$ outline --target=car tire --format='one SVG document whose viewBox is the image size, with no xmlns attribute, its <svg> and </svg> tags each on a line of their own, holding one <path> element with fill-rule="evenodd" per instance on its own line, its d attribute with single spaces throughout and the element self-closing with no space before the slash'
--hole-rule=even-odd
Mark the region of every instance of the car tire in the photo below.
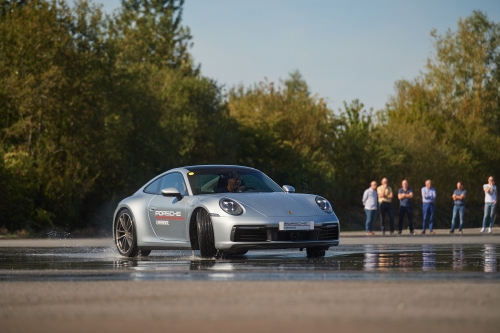
<svg viewBox="0 0 500 333">
<path fill-rule="evenodd" d="M 120 254 L 126 257 L 136 257 L 139 252 L 137 245 L 137 239 L 136 234 L 135 225 L 132 213 L 128 209 L 124 209 L 119 213 L 115 222 L 114 235 L 115 244 Z"/>
<path fill-rule="evenodd" d="M 146 257 L 150 255 L 151 251 L 152 250 L 140 250 L 139 255 L 143 257 Z"/>
<path fill-rule="evenodd" d="M 326 253 L 325 249 L 321 247 L 309 247 L 311 248 L 306 248 L 307 257 L 310 258 L 317 258 L 324 257 Z"/>
<path fill-rule="evenodd" d="M 197 227 L 197 231 L 200 254 L 202 258 L 212 258 L 216 256 L 217 252 L 215 245 L 213 227 L 210 216 L 206 210 L 200 209 L 197 213 L 196 217 Z"/>
</svg>

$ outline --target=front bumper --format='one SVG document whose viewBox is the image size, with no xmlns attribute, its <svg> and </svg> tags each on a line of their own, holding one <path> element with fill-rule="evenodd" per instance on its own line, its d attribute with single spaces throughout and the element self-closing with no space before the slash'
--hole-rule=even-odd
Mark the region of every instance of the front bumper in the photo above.
<svg viewBox="0 0 500 333">
<path fill-rule="evenodd" d="M 279 223 L 284 218 L 261 218 L 261 219 L 238 217 L 212 217 L 212 223 L 214 228 L 215 246 L 218 250 L 233 252 L 248 249 L 277 249 L 318 247 L 327 248 L 331 246 L 337 246 L 339 243 L 340 226 L 338 221 L 331 216 L 319 217 L 314 217 L 314 230 L 284 231 L 279 231 Z M 287 217 L 285 221 L 308 221 L 312 218 L 297 217 L 293 218 Z"/>
</svg>

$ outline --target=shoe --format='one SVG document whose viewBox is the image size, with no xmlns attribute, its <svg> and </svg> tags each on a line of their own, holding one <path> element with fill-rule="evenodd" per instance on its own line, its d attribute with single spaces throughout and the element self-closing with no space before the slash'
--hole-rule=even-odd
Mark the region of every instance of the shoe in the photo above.
<svg viewBox="0 0 500 333">
<path fill-rule="evenodd" d="M 385 235 L 385 231 L 382 231 L 382 234 Z"/>
<path fill-rule="evenodd" d="M 434 231 L 430 231 L 429 234 L 434 235 L 436 233 Z"/>
<path fill-rule="evenodd" d="M 492 233 L 492 229 L 491 226 L 488 230 L 488 233 Z"/>
<path fill-rule="evenodd" d="M 462 236 L 463 232 L 461 229 L 459 232 Z"/>
<path fill-rule="evenodd" d="M 411 230 L 413 231 L 410 231 L 411 236 L 412 235 L 415 235 L 415 231 Z"/>
<path fill-rule="evenodd" d="M 453 234 L 455 232 L 453 230 L 449 230 L 449 234 Z"/>
<path fill-rule="evenodd" d="M 425 234 L 425 231 L 421 231 L 421 234 Z"/>
<path fill-rule="evenodd" d="M 484 233 L 485 229 L 486 228 L 482 228 L 480 231 L 480 233 Z"/>
<path fill-rule="evenodd" d="M 369 231 L 371 232 L 366 232 L 366 235 L 370 235 L 369 236 L 373 235 L 373 232 Z"/>
<path fill-rule="evenodd" d="M 398 235 L 401 235 L 403 233 L 400 231 L 398 231 Z"/>
</svg>

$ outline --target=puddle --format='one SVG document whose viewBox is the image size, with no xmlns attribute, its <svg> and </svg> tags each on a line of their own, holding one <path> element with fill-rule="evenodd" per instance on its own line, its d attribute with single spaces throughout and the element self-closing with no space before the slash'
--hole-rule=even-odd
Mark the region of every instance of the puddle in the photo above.
<svg viewBox="0 0 500 333">
<path fill-rule="evenodd" d="M 307 259 L 305 253 L 297 250 L 250 251 L 245 256 L 219 259 L 201 259 L 198 252 L 186 251 L 153 251 L 149 257 L 129 259 L 120 256 L 114 248 L 87 247 L 65 248 L 0 248 L 0 281 L 67 280 L 188 280 L 423 280 L 460 279 L 500 280 L 499 244 L 452 244 L 438 245 L 426 244 L 424 245 L 345 245 L 330 249 L 324 258 L 314 259 Z"/>
</svg>

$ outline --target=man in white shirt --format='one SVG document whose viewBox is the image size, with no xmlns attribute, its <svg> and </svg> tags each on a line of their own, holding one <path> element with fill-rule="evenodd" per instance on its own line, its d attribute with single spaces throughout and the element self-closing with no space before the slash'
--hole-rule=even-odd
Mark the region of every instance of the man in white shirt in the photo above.
<svg viewBox="0 0 500 333">
<path fill-rule="evenodd" d="M 377 189 L 377 181 L 372 181 L 369 188 L 364 192 L 362 200 L 364 207 L 366 215 L 366 235 L 373 235 L 372 228 L 374 222 L 376 217 L 377 207 L 378 198 L 376 189 Z"/>
<path fill-rule="evenodd" d="M 497 200 L 497 188 L 494 179 L 491 175 L 488 179 L 488 184 L 483 185 L 483 189 L 485 193 L 485 201 L 484 216 L 482 228 L 480 232 L 482 233 L 485 232 L 485 229 L 489 222 L 488 232 L 490 233 L 492 232 L 492 228 L 494 221 L 496 204 Z"/>
</svg>

